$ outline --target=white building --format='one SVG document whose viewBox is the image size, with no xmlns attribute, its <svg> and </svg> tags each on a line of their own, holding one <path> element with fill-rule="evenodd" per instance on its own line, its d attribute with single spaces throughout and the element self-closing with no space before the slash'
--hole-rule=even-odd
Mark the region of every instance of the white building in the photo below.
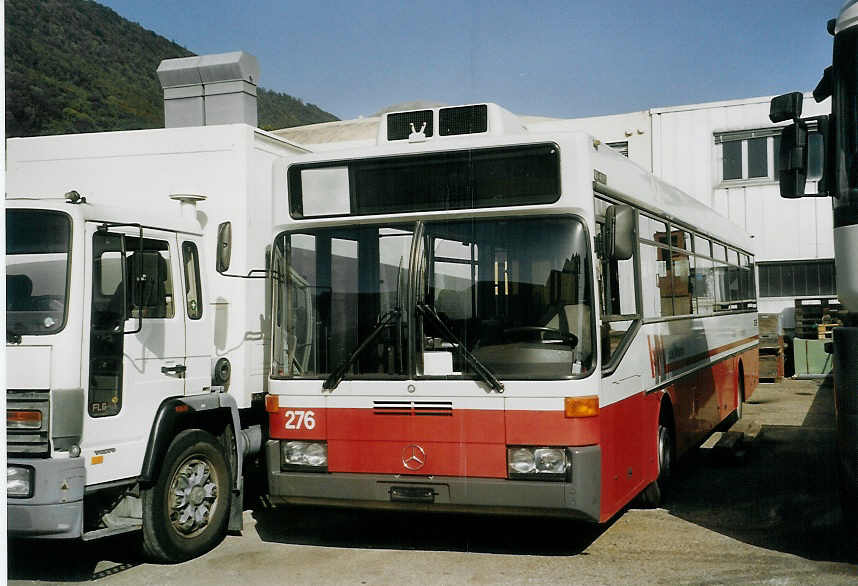
<svg viewBox="0 0 858 586">
<path fill-rule="evenodd" d="M 831 202 L 828 198 L 781 199 L 776 177 L 776 157 L 779 129 L 768 119 L 770 96 L 746 99 L 660 108 L 615 115 L 570 119 L 521 116 L 522 122 L 531 130 L 544 124 L 587 132 L 621 151 L 643 167 L 711 206 L 748 231 L 756 242 L 757 277 L 760 313 L 781 313 L 782 328 L 793 328 L 792 308 L 796 297 L 835 296 Z M 375 144 L 380 118 L 361 118 L 281 130 L 274 133 L 318 150 Z M 816 103 L 810 94 L 805 94 L 803 117 L 830 113 L 830 102 Z M 811 176 L 806 191 L 815 193 L 821 166 L 819 157 L 810 155 Z M 818 144 L 818 139 L 812 136 L 811 145 Z"/>
</svg>

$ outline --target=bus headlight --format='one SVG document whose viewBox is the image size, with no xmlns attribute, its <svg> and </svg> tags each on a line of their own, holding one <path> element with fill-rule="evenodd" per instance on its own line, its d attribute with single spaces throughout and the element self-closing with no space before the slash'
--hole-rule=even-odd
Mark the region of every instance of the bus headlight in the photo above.
<svg viewBox="0 0 858 586">
<path fill-rule="evenodd" d="M 548 480 L 566 480 L 570 467 L 570 462 L 565 448 L 551 447 L 517 446 L 508 448 L 508 474 L 510 478 L 528 478 Z"/>
<path fill-rule="evenodd" d="M 327 471 L 327 446 L 326 442 L 303 441 L 281 441 L 281 469 L 286 470 Z"/>
<path fill-rule="evenodd" d="M 7 467 L 7 496 L 14 498 L 30 498 L 33 494 L 33 469 L 29 467 L 11 465 Z"/>
</svg>

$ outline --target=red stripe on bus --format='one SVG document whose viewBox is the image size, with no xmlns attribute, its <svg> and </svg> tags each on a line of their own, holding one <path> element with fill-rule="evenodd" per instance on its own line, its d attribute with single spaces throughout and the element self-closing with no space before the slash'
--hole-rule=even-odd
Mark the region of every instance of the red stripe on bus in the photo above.
<svg viewBox="0 0 858 586">
<path fill-rule="evenodd" d="M 561 446 L 590 445 L 598 443 L 599 437 L 598 417 L 566 418 L 563 411 L 457 409 L 446 416 L 433 415 L 427 416 L 415 415 L 379 414 L 370 408 L 362 409 L 289 408 L 285 406 L 269 416 L 270 437 L 279 439 L 413 441 L 436 441 L 440 438 L 449 441 L 472 443 L 504 443 L 512 445 L 532 445 Z M 311 415 L 311 419 L 304 418 L 302 427 L 297 427 L 300 412 Z M 312 430 L 306 427 L 307 420 L 315 422 Z"/>
</svg>

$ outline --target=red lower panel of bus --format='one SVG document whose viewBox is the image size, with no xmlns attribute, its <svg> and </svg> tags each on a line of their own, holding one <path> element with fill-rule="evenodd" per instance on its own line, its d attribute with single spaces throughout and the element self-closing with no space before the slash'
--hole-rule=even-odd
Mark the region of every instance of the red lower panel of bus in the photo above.
<svg viewBox="0 0 858 586">
<path fill-rule="evenodd" d="M 752 393 L 757 381 L 756 350 L 725 360 L 684 377 L 665 389 L 652 393 L 639 393 L 617 403 L 602 407 L 598 417 L 567 419 L 562 411 L 516 411 L 464 409 L 418 413 L 409 409 L 383 414 L 376 410 L 347 408 L 317 409 L 281 407 L 270 415 L 270 436 L 275 439 L 328 440 L 329 471 L 353 473 L 402 474 L 507 478 L 506 447 L 518 445 L 569 446 L 600 445 L 602 456 L 601 520 L 606 521 L 657 476 L 657 438 L 660 403 L 665 394 L 669 395 L 673 409 L 676 449 L 678 456 L 698 443 L 736 407 L 740 359 L 743 365 L 746 399 Z M 289 399 L 285 396 L 279 396 L 281 404 Z"/>
<path fill-rule="evenodd" d="M 562 411 L 514 411 L 466 409 L 454 410 L 441 414 L 418 415 L 412 412 L 378 414 L 372 409 L 302 409 L 282 407 L 270 417 L 270 436 L 279 439 L 315 439 L 328 441 L 329 471 L 336 472 L 465 476 L 502 478 L 507 476 L 506 445 L 576 446 L 597 444 L 599 440 L 599 417 L 567 419 Z M 422 465 L 409 458 L 415 448 Z M 312 429 L 307 429 L 307 421 L 311 422 Z"/>
</svg>

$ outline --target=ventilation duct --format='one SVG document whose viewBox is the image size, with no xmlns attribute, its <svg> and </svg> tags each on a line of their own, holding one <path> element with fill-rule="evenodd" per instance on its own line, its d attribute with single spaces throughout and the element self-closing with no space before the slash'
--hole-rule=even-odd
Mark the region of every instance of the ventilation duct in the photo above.
<svg viewBox="0 0 858 586">
<path fill-rule="evenodd" d="M 259 75 L 259 66 L 256 57 L 242 51 L 163 60 L 158 67 L 157 72 L 164 94 L 165 128 L 241 123 L 257 127 L 257 86 Z"/>
</svg>

